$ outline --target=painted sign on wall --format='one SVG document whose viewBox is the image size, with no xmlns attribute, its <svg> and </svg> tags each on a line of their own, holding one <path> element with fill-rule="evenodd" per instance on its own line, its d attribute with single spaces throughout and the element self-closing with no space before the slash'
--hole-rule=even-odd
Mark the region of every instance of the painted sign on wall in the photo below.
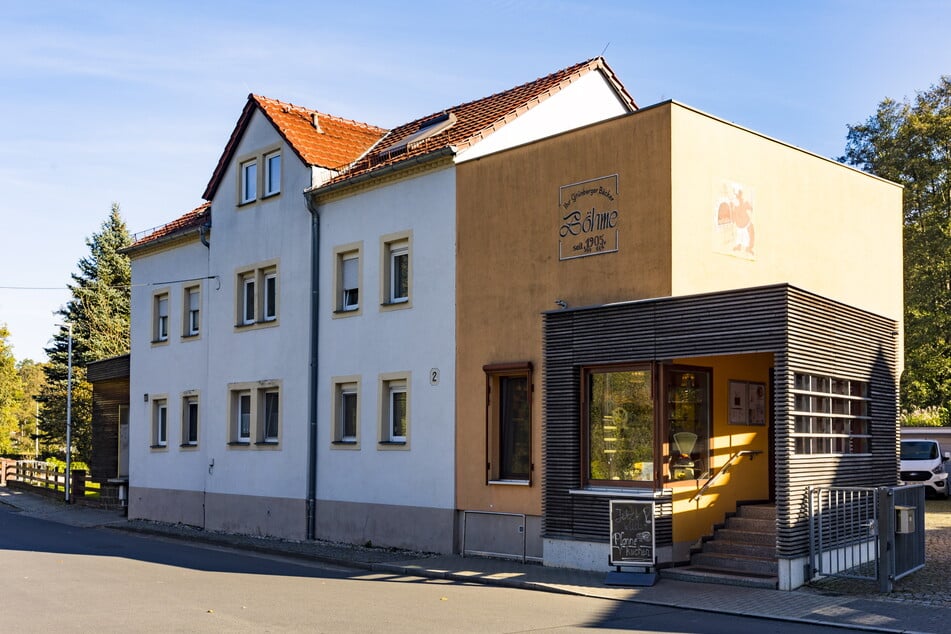
<svg viewBox="0 0 951 634">
<path fill-rule="evenodd" d="M 618 176 L 616 174 L 562 186 L 559 189 L 559 260 L 564 260 L 616 252 L 618 251 L 619 224 L 618 195 Z"/>
<path fill-rule="evenodd" d="M 720 253 L 751 260 L 755 258 L 755 246 L 756 238 L 754 220 L 753 189 L 736 182 L 722 180 L 714 184 L 714 251 Z"/>
</svg>

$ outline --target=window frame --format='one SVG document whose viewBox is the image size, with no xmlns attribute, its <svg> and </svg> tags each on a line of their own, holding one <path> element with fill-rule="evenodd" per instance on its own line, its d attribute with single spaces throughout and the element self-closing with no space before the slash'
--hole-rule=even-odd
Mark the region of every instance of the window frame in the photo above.
<svg viewBox="0 0 951 634">
<path fill-rule="evenodd" d="M 495 485 L 523 485 L 532 486 L 535 472 L 535 459 L 534 394 L 533 365 L 530 361 L 484 365 L 483 370 L 486 377 L 485 461 L 486 467 L 486 484 Z M 503 419 L 502 382 L 516 378 L 525 380 L 526 402 L 527 410 L 525 414 L 528 439 L 527 474 L 513 474 L 504 464 L 506 425 Z"/>
<path fill-rule="evenodd" d="M 169 288 L 158 290 L 153 293 L 153 315 L 152 338 L 151 343 L 154 345 L 164 345 L 168 344 L 170 337 L 170 321 L 169 317 L 170 301 L 170 295 Z M 164 301 L 164 313 L 162 306 Z"/>
<path fill-rule="evenodd" d="M 281 149 L 264 153 L 262 161 L 264 174 L 263 175 L 264 181 L 263 198 L 271 197 L 281 193 L 282 166 Z M 272 174 L 271 167 L 273 160 L 277 160 L 277 169 L 276 188 Z"/>
<path fill-rule="evenodd" d="M 151 442 L 150 449 L 155 450 L 168 450 L 168 398 L 166 394 L 157 394 L 150 397 L 151 423 Z"/>
<path fill-rule="evenodd" d="M 363 306 L 363 270 L 363 242 L 359 242 L 335 247 L 333 251 L 334 262 L 333 273 L 333 318 L 348 317 L 362 314 Z M 356 282 L 357 300 L 355 304 L 346 302 L 346 292 L 344 276 L 345 262 L 356 260 Z"/>
<path fill-rule="evenodd" d="M 245 449 L 253 448 L 262 449 L 273 449 L 280 448 L 283 429 L 282 416 L 282 381 L 278 379 L 268 379 L 259 381 L 234 383 L 228 385 L 227 442 L 228 448 Z M 276 418 L 273 422 L 276 426 L 276 435 L 269 435 L 267 426 L 268 404 L 268 395 L 275 395 L 277 407 Z M 244 434 L 242 417 L 247 415 L 247 434 Z M 247 410 L 243 409 L 246 402 Z"/>
<path fill-rule="evenodd" d="M 704 469 L 709 471 L 714 453 L 712 449 L 712 437 L 715 427 L 713 416 L 714 373 L 713 368 L 707 367 L 645 361 L 619 364 L 591 365 L 580 367 L 581 384 L 580 475 L 582 486 L 589 487 L 633 488 L 648 488 L 694 486 L 702 479 Z M 639 480 L 601 479 L 591 477 L 590 432 L 591 399 L 590 392 L 590 377 L 594 374 L 650 371 L 650 389 L 652 442 L 652 479 Z M 675 373 L 702 373 L 706 375 L 704 396 L 706 435 L 704 439 L 702 465 L 693 473 L 694 477 L 674 478 L 671 467 L 672 461 L 669 382 L 670 374 Z"/>
<path fill-rule="evenodd" d="M 201 284 L 194 284 L 183 287 L 183 312 L 182 339 L 193 339 L 198 337 L 201 333 L 201 307 L 202 291 Z M 192 308 L 191 303 L 193 295 L 196 296 L 197 308 Z"/>
<path fill-rule="evenodd" d="M 275 326 L 279 323 L 280 307 L 280 270 L 279 261 L 275 259 L 237 269 L 235 273 L 235 330 L 241 330 Z"/>
<path fill-rule="evenodd" d="M 867 456 L 872 454 L 872 439 L 871 428 L 873 424 L 871 389 L 871 380 L 848 378 L 827 373 L 793 370 L 793 386 L 789 391 L 794 401 L 790 412 L 793 422 L 793 429 L 789 436 L 793 439 L 792 459 L 807 459 L 819 456 L 828 457 Z M 808 426 L 810 431 L 802 431 L 802 426 Z M 814 403 L 821 409 L 812 409 Z M 824 447 L 827 451 L 814 451 Z M 810 451 L 799 451 L 808 447 Z"/>
<path fill-rule="evenodd" d="M 238 205 L 245 205 L 256 202 L 258 198 L 257 192 L 258 188 L 258 160 L 256 156 L 252 158 L 239 161 L 239 173 L 238 186 L 239 190 L 238 201 Z"/>
<path fill-rule="evenodd" d="M 331 419 L 333 426 L 332 440 L 331 444 L 332 448 L 358 450 L 360 446 L 361 434 L 361 377 L 357 375 L 334 377 L 332 380 Z M 350 395 L 354 396 L 354 423 L 355 427 L 353 436 L 346 434 L 344 417 L 346 414 L 346 410 L 344 398 Z"/>
<path fill-rule="evenodd" d="M 195 448 L 199 445 L 200 423 L 200 404 L 198 392 L 185 392 L 182 396 L 182 425 L 181 442 L 180 447 L 185 448 Z M 194 407 L 194 420 L 191 419 L 192 407 Z M 194 429 L 194 440 L 192 440 L 192 429 Z"/>
<path fill-rule="evenodd" d="M 379 379 L 379 397 L 378 410 L 380 414 L 378 449 L 385 450 L 404 450 L 409 449 L 409 445 L 411 426 L 411 396 L 410 392 L 411 380 L 411 373 L 406 371 L 380 374 Z M 403 411 L 405 419 L 402 437 L 393 433 L 393 417 L 394 407 L 393 402 L 394 394 L 404 394 L 404 407 Z"/>
<path fill-rule="evenodd" d="M 412 238 L 412 230 L 385 235 L 380 238 L 381 250 L 380 269 L 381 273 L 380 300 L 381 310 L 395 310 L 411 308 L 413 291 Z M 406 259 L 406 287 L 405 296 L 398 296 L 396 291 L 397 277 L 396 258 L 403 255 Z"/>
</svg>

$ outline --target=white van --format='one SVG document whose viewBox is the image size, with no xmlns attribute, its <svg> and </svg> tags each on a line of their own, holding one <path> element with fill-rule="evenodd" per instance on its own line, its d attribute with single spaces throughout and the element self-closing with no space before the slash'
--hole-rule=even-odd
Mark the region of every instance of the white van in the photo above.
<svg viewBox="0 0 951 634">
<path fill-rule="evenodd" d="M 948 498 L 949 493 L 948 484 L 948 474 L 945 468 L 945 463 L 951 459 L 951 452 L 945 452 L 941 455 L 939 443 L 935 440 L 915 439 L 901 440 L 900 467 L 900 483 L 904 485 L 913 484 L 921 484 L 942 498 Z"/>
</svg>

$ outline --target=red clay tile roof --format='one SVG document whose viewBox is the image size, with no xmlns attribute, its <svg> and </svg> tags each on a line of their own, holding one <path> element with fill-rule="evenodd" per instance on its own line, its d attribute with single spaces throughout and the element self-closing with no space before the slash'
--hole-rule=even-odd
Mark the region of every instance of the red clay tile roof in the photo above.
<svg viewBox="0 0 951 634">
<path fill-rule="evenodd" d="M 329 115 L 313 110 L 257 95 L 251 93 L 203 195 L 207 201 L 213 198 L 228 165 L 255 109 L 259 109 L 274 126 L 290 147 L 305 164 L 333 169 L 351 163 L 359 158 L 386 134 L 387 130 L 367 124 Z M 314 126 L 315 116 L 319 127 Z"/>
<path fill-rule="evenodd" d="M 197 228 L 210 221 L 210 202 L 206 202 L 178 218 L 166 224 L 140 233 L 133 236 L 133 243 L 127 250 L 136 250 L 141 247 L 162 241 Z"/>
<path fill-rule="evenodd" d="M 569 67 L 506 91 L 456 106 L 400 126 L 394 129 L 372 150 L 348 168 L 339 168 L 342 173 L 329 183 L 337 183 L 386 166 L 449 147 L 459 151 L 475 144 L 591 71 L 600 70 L 613 86 L 622 100 L 633 110 L 638 107 L 602 57 L 598 57 Z M 454 123 L 443 131 L 414 143 L 411 137 L 430 124 L 447 116 L 454 118 Z"/>
</svg>

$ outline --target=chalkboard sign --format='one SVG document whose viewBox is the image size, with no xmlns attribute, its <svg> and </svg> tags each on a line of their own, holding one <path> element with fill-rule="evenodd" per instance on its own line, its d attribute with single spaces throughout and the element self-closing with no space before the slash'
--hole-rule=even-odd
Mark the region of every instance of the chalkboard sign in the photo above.
<svg viewBox="0 0 951 634">
<path fill-rule="evenodd" d="M 610 536 L 611 546 L 610 565 L 640 565 L 653 566 L 655 562 L 654 511 L 654 501 L 610 500 Z"/>
</svg>

